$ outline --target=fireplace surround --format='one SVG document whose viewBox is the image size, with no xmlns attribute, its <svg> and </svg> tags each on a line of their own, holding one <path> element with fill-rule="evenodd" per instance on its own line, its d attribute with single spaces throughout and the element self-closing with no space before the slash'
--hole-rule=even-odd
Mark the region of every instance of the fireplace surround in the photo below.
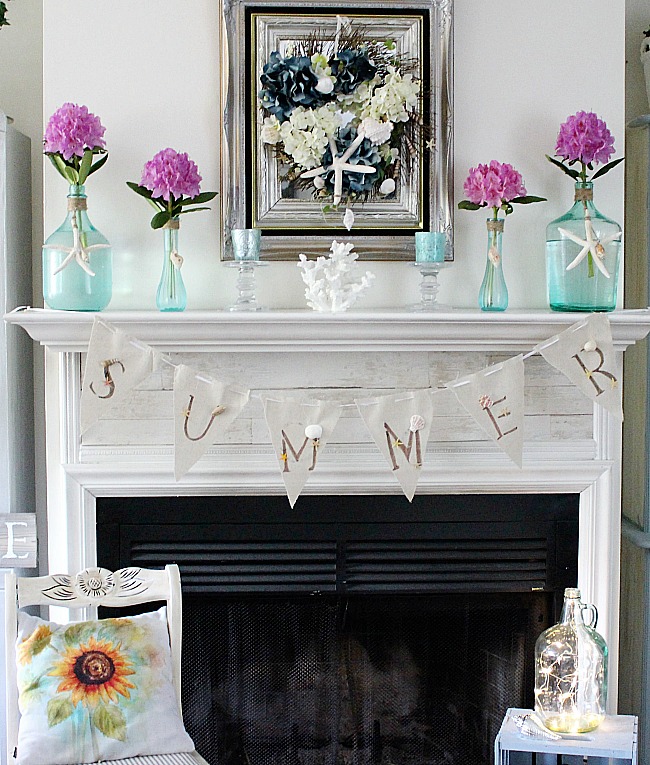
<svg viewBox="0 0 650 765">
<path fill-rule="evenodd" d="M 258 315 L 234 315 L 221 312 L 191 312 L 171 316 L 142 311 L 105 313 L 105 320 L 180 361 L 250 388 L 254 395 L 226 443 L 215 446 L 179 483 L 174 482 L 171 428 L 171 370 L 164 365 L 133 395 L 132 409 L 100 423 L 81 438 L 79 427 L 79 398 L 84 356 L 92 324 L 92 316 L 32 309 L 9 313 L 7 320 L 22 325 L 34 339 L 46 346 L 46 400 L 48 529 L 47 564 L 50 571 L 75 571 L 97 562 L 96 505 L 100 497 L 240 497 L 283 496 L 283 487 L 263 421 L 258 393 L 303 390 L 307 396 L 330 396 L 345 401 L 383 391 L 432 387 L 524 351 L 576 322 L 581 316 L 540 311 L 515 311 L 493 316 L 463 309 L 423 316 L 394 311 L 322 315 L 298 311 L 276 311 Z M 597 604 L 601 615 L 599 625 L 611 648 L 611 710 L 616 709 L 619 587 L 621 425 L 605 411 L 585 400 L 562 376 L 537 357 L 527 359 L 524 468 L 516 468 L 449 399 L 438 428 L 438 440 L 430 442 L 417 495 L 576 493 L 579 503 L 578 583 L 586 599 Z M 399 495 L 399 486 L 349 408 L 305 489 L 304 496 Z M 609 315 L 618 353 L 647 334 L 650 323 L 648 311 L 617 311 Z"/>
</svg>

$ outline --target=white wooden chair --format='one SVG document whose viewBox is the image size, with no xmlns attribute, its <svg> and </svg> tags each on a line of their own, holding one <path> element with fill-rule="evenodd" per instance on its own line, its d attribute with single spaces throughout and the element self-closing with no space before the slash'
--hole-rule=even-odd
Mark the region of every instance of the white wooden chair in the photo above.
<svg viewBox="0 0 650 765">
<path fill-rule="evenodd" d="M 56 606 L 71 609 L 100 606 L 118 608 L 165 600 L 167 608 L 167 621 L 171 649 L 172 679 L 181 716 L 181 670 L 182 604 L 179 568 L 173 563 L 162 570 L 127 568 L 112 572 L 102 568 L 87 569 L 76 575 L 53 575 L 41 577 L 16 577 L 13 572 L 8 572 L 5 579 L 6 695 L 7 720 L 6 725 L 7 763 L 11 765 L 14 759 L 18 738 L 19 719 L 17 673 L 14 647 L 17 637 L 18 609 L 29 606 Z M 118 763 L 149 765 L 209 765 L 195 750 L 189 753 L 150 755 L 112 761 Z"/>
</svg>

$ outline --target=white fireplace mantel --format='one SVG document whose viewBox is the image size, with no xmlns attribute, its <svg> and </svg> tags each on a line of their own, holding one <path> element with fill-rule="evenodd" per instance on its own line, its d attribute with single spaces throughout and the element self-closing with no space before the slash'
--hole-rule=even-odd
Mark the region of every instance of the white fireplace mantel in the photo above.
<svg viewBox="0 0 650 765">
<path fill-rule="evenodd" d="M 434 386 L 451 367 L 462 373 L 474 372 L 493 359 L 526 351 L 585 317 L 547 311 L 511 311 L 491 315 L 477 310 L 454 310 L 429 313 L 398 311 L 352 312 L 332 315 L 301 311 L 273 311 L 256 313 L 198 312 L 167 314 L 146 311 L 104 312 L 100 318 L 159 350 L 217 372 L 223 368 L 247 379 L 237 380 L 257 393 L 267 390 L 325 389 L 334 396 L 360 397 L 364 390 Z M 94 315 L 26 308 L 5 315 L 5 320 L 19 325 L 46 348 L 46 423 L 48 532 L 48 563 L 50 572 L 73 571 L 96 563 L 95 510 L 97 497 L 120 496 L 282 494 L 283 485 L 263 423 L 259 398 L 255 394 L 248 406 L 247 425 L 233 442 L 214 446 L 180 482 L 174 481 L 169 378 L 139 393 L 142 412 L 125 411 L 119 419 L 99 423 L 101 434 L 82 438 L 78 424 L 83 354 L 87 349 Z M 599 628 L 610 645 L 610 707 L 616 709 L 619 610 L 621 446 L 621 424 L 603 408 L 589 403 L 557 372 L 534 356 L 527 364 L 527 410 L 523 468 L 516 468 L 496 446 L 471 430 L 467 420 L 457 428 L 455 412 L 441 412 L 452 424 L 444 440 L 429 444 L 417 492 L 423 494 L 510 493 L 577 493 L 580 497 L 578 583 L 586 599 L 599 607 Z M 329 443 L 303 493 L 332 495 L 398 493 L 398 485 L 373 443 L 363 440 L 363 425 L 346 419 L 340 438 Z M 615 347 L 619 354 L 649 333 L 650 309 L 609 313 Z"/>
<path fill-rule="evenodd" d="M 259 313 L 212 311 L 191 311 L 179 313 L 162 313 L 150 311 L 101 312 L 101 319 L 166 352 L 235 350 L 250 352 L 273 351 L 395 351 L 453 350 L 473 351 L 490 349 L 508 351 L 524 350 L 584 318 L 584 314 L 557 313 L 546 310 L 514 310 L 501 313 L 489 313 L 468 309 L 432 312 L 374 311 L 327 314 L 301 310 L 282 310 Z M 5 316 L 5 320 L 23 326 L 33 339 L 55 351 L 83 352 L 87 347 L 95 314 L 27 308 L 13 311 Z M 620 350 L 645 337 L 650 327 L 650 309 L 615 311 L 609 314 L 615 343 Z"/>
</svg>

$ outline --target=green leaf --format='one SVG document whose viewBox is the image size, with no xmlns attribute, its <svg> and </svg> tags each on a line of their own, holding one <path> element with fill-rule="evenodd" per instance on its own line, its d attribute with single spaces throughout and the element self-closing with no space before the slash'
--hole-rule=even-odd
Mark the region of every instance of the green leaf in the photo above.
<svg viewBox="0 0 650 765">
<path fill-rule="evenodd" d="M 59 155 L 53 154 L 46 154 L 55 168 L 67 182 L 68 178 L 66 174 L 67 167 L 63 160 Z"/>
<path fill-rule="evenodd" d="M 152 218 L 151 223 L 151 227 L 154 229 L 159 229 L 163 227 L 172 217 L 168 211 L 164 210 L 159 212 Z"/>
<path fill-rule="evenodd" d="M 76 170 L 72 167 L 66 166 L 64 172 L 64 177 L 68 180 L 71 185 L 78 185 L 78 174 Z"/>
<path fill-rule="evenodd" d="M 501 205 L 501 210 L 502 208 L 505 212 L 506 216 L 510 214 L 515 210 L 509 202 L 506 202 Z"/>
<path fill-rule="evenodd" d="M 107 737 L 121 741 L 126 741 L 126 720 L 121 710 L 116 706 L 112 704 L 106 705 L 100 704 L 93 713 L 92 718 L 93 725 L 102 733 Z"/>
<path fill-rule="evenodd" d="M 70 700 L 66 697 L 55 697 L 47 703 L 47 715 L 49 728 L 59 724 L 68 718 L 73 714 L 74 708 Z"/>
<path fill-rule="evenodd" d="M 177 213 L 178 215 L 196 212 L 201 211 L 209 210 L 212 208 L 206 207 L 199 207 L 195 208 L 182 210 Z"/>
<path fill-rule="evenodd" d="M 144 187 L 133 182 L 126 181 L 126 184 L 128 187 L 138 194 L 148 199 L 152 199 L 152 191 Z"/>
<path fill-rule="evenodd" d="M 191 199 L 189 198 L 181 200 L 179 203 L 180 206 L 184 206 L 190 204 L 204 204 L 210 201 L 217 196 L 217 192 L 205 192 L 199 194 Z"/>
<path fill-rule="evenodd" d="M 615 160 L 605 165 L 592 176 L 592 181 L 602 176 L 608 172 L 621 162 L 624 161 L 624 157 Z"/>
<path fill-rule="evenodd" d="M 33 657 L 41 653 L 50 644 L 52 637 L 51 631 L 41 637 L 30 642 L 29 651 L 31 656 Z"/>
<path fill-rule="evenodd" d="M 63 635 L 64 641 L 68 646 L 73 646 L 78 645 L 82 638 L 87 626 L 81 621 L 80 623 L 74 623 L 67 627 Z"/>
<path fill-rule="evenodd" d="M 509 200 L 511 204 L 528 204 L 547 201 L 548 199 L 536 196 L 526 195 Z"/>
<path fill-rule="evenodd" d="M 91 168 L 88 174 L 89 176 L 95 172 L 99 169 L 105 164 L 108 159 L 108 153 L 105 153 Z"/>
<path fill-rule="evenodd" d="M 35 677 L 28 685 L 22 687 L 20 691 L 21 702 L 29 703 L 28 695 L 35 694 L 40 689 L 40 685 L 41 677 Z"/>
<path fill-rule="evenodd" d="M 93 154 L 91 149 L 85 149 L 80 165 L 79 170 L 79 185 L 83 185 L 85 182 L 90 172 L 91 166 L 92 164 Z"/>
<path fill-rule="evenodd" d="M 480 204 L 470 202 L 469 200 L 463 200 L 458 203 L 458 209 L 469 210 L 478 210 L 485 206 Z"/>
<path fill-rule="evenodd" d="M 579 173 L 578 171 L 568 167 L 561 162 L 550 156 L 546 154 L 546 158 L 553 164 L 575 180 L 579 180 Z"/>
</svg>

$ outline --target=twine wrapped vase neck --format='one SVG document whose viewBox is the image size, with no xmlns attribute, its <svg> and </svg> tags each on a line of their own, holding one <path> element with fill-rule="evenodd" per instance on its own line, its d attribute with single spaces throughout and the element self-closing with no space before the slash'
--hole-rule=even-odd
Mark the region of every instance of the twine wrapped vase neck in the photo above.
<svg viewBox="0 0 650 765">
<path fill-rule="evenodd" d="M 504 229 L 504 219 L 487 219 L 487 231 L 492 232 L 503 233 Z"/>
<path fill-rule="evenodd" d="M 172 218 L 165 223 L 162 228 L 170 230 L 179 230 L 180 226 L 180 221 L 176 218 Z"/>
<path fill-rule="evenodd" d="M 67 208 L 68 212 L 85 211 L 87 210 L 87 198 L 84 196 L 69 196 L 67 199 Z"/>
<path fill-rule="evenodd" d="M 574 198 L 576 202 L 588 202 L 593 201 L 593 188 L 591 185 L 587 187 L 578 185 L 575 190 L 575 196 Z"/>
</svg>

